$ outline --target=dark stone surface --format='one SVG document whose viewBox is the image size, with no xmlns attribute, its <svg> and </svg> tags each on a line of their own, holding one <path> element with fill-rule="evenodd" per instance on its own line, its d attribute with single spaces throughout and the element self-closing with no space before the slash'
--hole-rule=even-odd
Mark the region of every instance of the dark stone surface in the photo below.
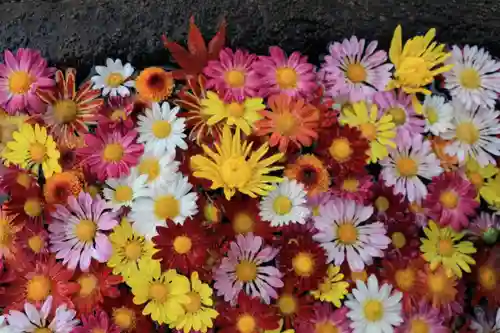
<svg viewBox="0 0 500 333">
<path fill-rule="evenodd" d="M 184 40 L 187 31 L 189 16 L 193 13 L 204 35 L 211 37 L 223 16 L 227 18 L 229 43 L 233 46 L 243 46 L 249 50 L 264 53 L 269 45 L 277 44 L 288 51 L 299 50 L 309 55 L 312 61 L 317 61 L 320 54 L 325 52 L 328 42 L 355 34 L 371 39 L 376 37 L 383 47 L 388 47 L 393 30 L 398 23 L 402 23 L 404 36 L 411 36 L 416 33 L 424 33 L 430 27 L 438 27 L 438 37 L 441 42 L 484 45 L 495 55 L 500 55 L 500 3 L 496 0 L 453 0 L 449 1 L 411 0 L 241 0 L 24 0 L 10 1 L 2 0 L 0 4 L 0 49 L 24 47 L 38 48 L 56 65 L 83 67 L 80 74 L 95 63 L 102 63 L 106 56 L 118 57 L 132 61 L 135 66 L 142 66 L 167 63 L 169 53 L 164 50 L 160 38 L 161 34 L 165 33 L 174 40 Z"/>
</svg>

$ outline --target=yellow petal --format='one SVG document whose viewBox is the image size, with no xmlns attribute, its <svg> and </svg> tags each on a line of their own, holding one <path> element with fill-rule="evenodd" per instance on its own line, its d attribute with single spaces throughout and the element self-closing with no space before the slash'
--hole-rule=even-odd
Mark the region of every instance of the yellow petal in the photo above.
<svg viewBox="0 0 500 333">
<path fill-rule="evenodd" d="M 401 25 L 398 25 L 395 30 L 394 33 L 391 43 L 389 54 L 389 57 L 392 63 L 397 67 L 399 63 L 400 57 L 402 50 L 402 30 Z"/>
</svg>

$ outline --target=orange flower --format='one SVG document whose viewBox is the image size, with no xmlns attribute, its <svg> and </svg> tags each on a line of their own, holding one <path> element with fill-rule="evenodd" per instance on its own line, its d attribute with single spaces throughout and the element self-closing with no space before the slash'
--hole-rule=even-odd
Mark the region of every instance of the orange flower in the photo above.
<svg viewBox="0 0 500 333">
<path fill-rule="evenodd" d="M 77 196 L 82 189 L 82 185 L 80 180 L 76 172 L 67 171 L 55 174 L 47 179 L 44 189 L 44 194 L 47 204 L 65 204 L 69 196 Z"/>
<path fill-rule="evenodd" d="M 451 156 L 445 153 L 445 148 L 452 142 L 443 139 L 439 137 L 435 137 L 430 139 L 433 151 L 436 155 L 440 161 L 441 167 L 447 171 L 451 171 L 456 169 L 458 164 L 458 160 L 456 156 Z"/>
<path fill-rule="evenodd" d="M 260 112 L 264 118 L 256 122 L 256 135 L 261 136 L 271 134 L 269 142 L 270 146 L 274 146 L 278 145 L 281 152 L 285 153 L 291 140 L 297 147 L 304 146 L 310 146 L 314 140 L 318 137 L 317 129 L 319 125 L 319 110 L 311 104 L 307 104 L 303 99 L 294 100 L 288 95 L 281 94 L 272 96 L 268 99 L 268 104 L 272 111 L 265 110 Z"/>
<path fill-rule="evenodd" d="M 330 179 L 329 175 L 322 161 L 312 154 L 307 154 L 305 155 L 301 155 L 293 164 L 289 164 L 285 170 L 285 175 L 287 178 L 294 179 L 303 184 L 305 187 L 309 196 L 314 196 L 320 193 L 324 193 L 328 190 Z"/>
<path fill-rule="evenodd" d="M 146 100 L 155 102 L 159 102 L 168 98 L 171 94 L 173 90 L 174 84 L 172 74 L 159 67 L 148 67 L 142 71 L 139 75 L 136 80 L 136 88 L 141 98 Z"/>
</svg>

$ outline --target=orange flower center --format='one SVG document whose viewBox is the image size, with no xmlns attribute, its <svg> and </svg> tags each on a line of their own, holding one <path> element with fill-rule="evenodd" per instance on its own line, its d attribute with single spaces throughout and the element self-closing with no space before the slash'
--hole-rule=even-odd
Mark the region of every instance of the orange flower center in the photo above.
<svg viewBox="0 0 500 333">
<path fill-rule="evenodd" d="M 466 122 L 459 124 L 456 128 L 456 137 L 460 142 L 471 145 L 475 144 L 479 139 L 480 138 L 480 134 L 478 129 L 474 123 L 470 122 Z"/>
<path fill-rule="evenodd" d="M 76 226 L 75 230 L 75 234 L 79 241 L 82 242 L 88 242 L 93 241 L 94 238 L 96 233 L 97 227 L 94 221 L 86 219 L 83 219 L 79 221 L 79 222 Z"/>
<path fill-rule="evenodd" d="M 122 308 L 114 309 L 113 312 L 113 322 L 123 331 L 131 330 L 135 328 L 136 324 L 136 317 L 135 312 L 131 309 L 124 307 L 120 307 Z"/>
<path fill-rule="evenodd" d="M 200 295 L 196 292 L 190 292 L 186 295 L 189 297 L 189 303 L 185 304 L 184 306 L 185 310 L 189 313 L 193 313 L 198 312 L 201 308 L 202 302 L 201 304 L 201 299 Z"/>
<path fill-rule="evenodd" d="M 40 143 L 36 142 L 32 143 L 29 149 L 31 160 L 36 163 L 39 164 L 43 162 L 46 154 L 46 150 L 45 146 Z"/>
<path fill-rule="evenodd" d="M 10 93 L 14 94 L 18 94 L 18 95 L 27 93 L 30 89 L 31 85 L 34 81 L 32 77 L 25 71 L 15 71 L 10 74 L 8 81 Z"/>
<path fill-rule="evenodd" d="M 360 125 L 360 128 L 362 136 L 369 141 L 372 141 L 376 139 L 377 129 L 375 125 L 371 123 L 364 123 Z"/>
<path fill-rule="evenodd" d="M 192 246 L 192 241 L 189 237 L 182 235 L 183 236 L 178 236 L 174 239 L 173 246 L 175 251 L 179 254 L 185 254 L 189 252 L 191 250 Z"/>
<path fill-rule="evenodd" d="M 149 290 L 149 297 L 153 300 L 162 303 L 166 301 L 169 294 L 169 291 L 166 285 L 159 282 L 155 282 L 150 285 Z"/>
<path fill-rule="evenodd" d="M 380 212 L 385 212 L 389 209 L 390 205 L 390 204 L 389 200 L 386 197 L 380 196 L 375 200 L 375 204 L 374 202 L 376 209 Z"/>
<path fill-rule="evenodd" d="M 51 283 L 50 279 L 46 276 L 42 275 L 34 275 L 28 282 L 26 288 L 27 299 L 36 302 L 40 302 L 46 299 L 49 295 L 51 291 Z"/>
<path fill-rule="evenodd" d="M 118 143 L 111 143 L 106 145 L 104 150 L 103 153 L 103 158 L 106 162 L 110 163 L 113 162 L 117 162 L 121 161 L 122 158 L 124 153 L 124 150 L 122 145 Z"/>
<path fill-rule="evenodd" d="M 407 157 L 401 157 L 403 158 L 399 158 L 396 162 L 396 168 L 400 175 L 404 177 L 413 177 L 417 175 L 418 171 L 418 166 L 414 159 Z"/>
<path fill-rule="evenodd" d="M 245 74 L 243 71 L 239 70 L 229 70 L 231 71 L 227 71 L 224 75 L 224 77 L 226 84 L 232 88 L 240 88 L 244 86 L 245 82 Z"/>
<path fill-rule="evenodd" d="M 33 218 L 36 217 L 40 216 L 42 212 L 42 206 L 40 200 L 37 198 L 31 198 L 27 199 L 24 205 L 24 210 L 27 215 Z"/>
<path fill-rule="evenodd" d="M 283 67 L 276 70 L 276 80 L 281 90 L 282 89 L 292 89 L 296 87 L 297 85 L 298 78 L 298 74 L 295 70 L 295 69 L 288 67 Z"/>
<path fill-rule="evenodd" d="M 479 281 L 482 287 L 487 290 L 491 291 L 496 289 L 497 285 L 497 274 L 495 270 L 495 269 L 488 265 L 484 265 L 479 268 Z"/>
<path fill-rule="evenodd" d="M 278 306 L 280 310 L 280 312 L 284 315 L 291 315 L 297 312 L 297 302 L 295 298 L 292 294 L 283 294 L 278 300 Z"/>
<path fill-rule="evenodd" d="M 45 327 L 39 327 L 37 328 L 32 332 L 37 333 L 52 333 L 54 332 L 50 329 Z"/>
<path fill-rule="evenodd" d="M 458 195 L 453 191 L 451 190 L 446 190 L 441 194 L 439 199 L 442 205 L 447 209 L 453 209 L 457 207 L 459 199 Z"/>
<path fill-rule="evenodd" d="M 142 252 L 142 247 L 139 241 L 133 240 L 128 243 L 125 247 L 125 255 L 129 260 L 134 261 L 138 259 L 141 256 Z"/>
<path fill-rule="evenodd" d="M 79 295 L 82 297 L 87 297 L 91 295 L 94 291 L 98 285 L 98 279 L 92 274 L 86 274 L 79 278 L 77 282 L 79 283 L 80 287 Z"/>
<path fill-rule="evenodd" d="M 475 172 L 469 174 L 469 179 L 472 184 L 478 189 L 482 187 L 484 183 L 484 179 L 483 178 L 479 173 Z"/>
<path fill-rule="evenodd" d="M 315 261 L 311 253 L 305 252 L 299 252 L 292 260 L 292 266 L 296 275 L 303 277 L 307 277 L 311 276 L 314 271 L 315 263 Z"/>
<path fill-rule="evenodd" d="M 392 116 L 393 120 L 393 121 L 397 126 L 405 124 L 406 120 L 406 114 L 405 110 L 399 107 L 393 107 L 395 108 L 391 108 L 386 112 L 388 113 Z"/>
<path fill-rule="evenodd" d="M 233 220 L 233 229 L 236 234 L 245 234 L 249 232 L 253 232 L 255 223 L 253 219 L 247 214 L 245 213 L 237 213 Z"/>
<path fill-rule="evenodd" d="M 283 113 L 277 117 L 276 123 L 276 127 L 279 133 L 283 136 L 292 136 L 296 130 L 297 126 L 298 126 L 296 118 L 290 113 L 286 112 L 287 113 Z"/>
<path fill-rule="evenodd" d="M 410 326 L 410 332 L 408 333 L 430 333 L 430 328 L 428 323 L 422 319 L 418 319 L 418 318 L 412 320 Z"/>
<path fill-rule="evenodd" d="M 1 219 L 0 222 L 0 244 L 4 246 L 2 247 L 7 247 L 9 246 L 12 239 L 12 237 L 13 231 L 9 221 L 5 220 L 6 219 Z"/>
<path fill-rule="evenodd" d="M 332 157 L 338 162 L 342 163 L 348 161 L 352 154 L 353 154 L 353 150 L 348 139 L 342 137 L 333 140 L 329 148 L 329 152 Z"/>
<path fill-rule="evenodd" d="M 230 116 L 234 117 L 235 118 L 239 118 L 243 116 L 245 112 L 245 108 L 244 105 L 241 104 L 236 102 L 232 102 L 227 106 L 227 110 Z"/>
<path fill-rule="evenodd" d="M 28 245 L 33 252 L 38 254 L 39 253 L 40 253 L 44 245 L 44 242 L 40 236 L 36 235 L 34 235 L 28 239 Z"/>
<path fill-rule="evenodd" d="M 343 181 L 342 189 L 345 191 L 353 193 L 357 191 L 358 190 L 359 182 L 357 179 L 353 178 L 348 178 Z"/>
<path fill-rule="evenodd" d="M 325 322 L 320 322 L 315 324 L 315 329 L 314 333 L 337 333 L 339 332 L 339 328 L 334 324 L 329 321 L 323 321 Z"/>
<path fill-rule="evenodd" d="M 347 77 L 351 82 L 356 83 L 360 83 L 366 80 L 367 74 L 365 68 L 359 63 L 352 63 L 348 65 L 346 73 Z"/>
<path fill-rule="evenodd" d="M 438 245 L 438 251 L 440 255 L 445 257 L 449 257 L 453 255 L 455 251 L 454 249 L 454 245 L 451 239 L 440 239 Z"/>
<path fill-rule="evenodd" d="M 408 291 L 412 289 L 415 284 L 416 274 L 416 272 L 411 268 L 407 268 L 405 269 L 401 269 L 396 271 L 395 275 L 395 279 L 396 283 L 399 288 L 400 289 L 404 291 Z"/>
<path fill-rule="evenodd" d="M 427 279 L 427 283 L 430 291 L 434 294 L 441 294 L 446 290 L 447 286 L 447 285 L 450 281 L 448 280 L 444 274 L 438 272 L 438 273 L 434 274 L 430 274 Z"/>
<path fill-rule="evenodd" d="M 127 118 L 126 112 L 122 109 L 116 109 L 111 113 L 110 118 L 113 122 L 116 122 L 120 120 L 126 120 Z"/>
<path fill-rule="evenodd" d="M 254 263 L 250 261 L 246 260 L 242 260 L 241 262 L 237 264 L 236 269 L 236 276 L 239 281 L 246 282 L 253 281 L 257 276 L 257 265 Z"/>
<path fill-rule="evenodd" d="M 112 88 L 116 88 L 120 86 L 124 81 L 125 79 L 122 74 L 116 72 L 110 73 L 106 79 L 106 85 Z"/>
<path fill-rule="evenodd" d="M 131 201 L 133 197 L 133 192 L 130 186 L 124 185 L 120 185 L 116 187 L 114 196 L 116 201 L 121 203 Z"/>
<path fill-rule="evenodd" d="M 53 114 L 54 118 L 57 123 L 62 124 L 69 123 L 75 120 L 78 112 L 78 106 L 73 100 L 69 100 L 65 99 L 66 100 L 60 100 L 56 102 L 53 106 Z"/>
<path fill-rule="evenodd" d="M 357 241 L 358 237 L 358 233 L 356 228 L 353 224 L 349 223 L 344 223 L 339 226 L 337 230 L 337 234 L 338 238 L 341 243 L 349 245 L 353 244 Z"/>
<path fill-rule="evenodd" d="M 395 248 L 399 249 L 403 248 L 406 244 L 406 239 L 405 235 L 401 232 L 394 232 L 393 234 L 392 232 L 391 239 L 392 243 Z"/>
<path fill-rule="evenodd" d="M 257 327 L 257 323 L 253 316 L 249 314 L 244 314 L 239 317 L 238 317 L 236 325 L 237 330 L 241 333 L 254 333 Z"/>
<path fill-rule="evenodd" d="M 166 196 L 161 196 L 156 199 L 154 205 L 154 211 L 157 218 L 161 220 L 172 219 L 176 218 L 180 213 L 180 208 L 178 200 L 174 196 L 170 195 L 164 195 Z"/>
<path fill-rule="evenodd" d="M 166 120 L 157 120 L 153 123 L 152 128 L 153 135 L 157 138 L 162 139 L 163 139 L 167 137 L 171 134 L 171 129 L 172 131 L 171 124 Z"/>
</svg>

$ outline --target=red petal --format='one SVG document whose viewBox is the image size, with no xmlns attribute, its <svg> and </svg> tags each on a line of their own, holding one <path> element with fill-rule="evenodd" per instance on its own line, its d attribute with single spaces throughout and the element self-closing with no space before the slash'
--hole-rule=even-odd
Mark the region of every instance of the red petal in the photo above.
<svg viewBox="0 0 500 333">
<path fill-rule="evenodd" d="M 217 59 L 221 50 L 224 46 L 225 45 L 226 31 L 226 22 L 224 18 L 219 27 L 219 30 L 209 43 L 208 46 L 208 60 L 213 60 Z"/>
<path fill-rule="evenodd" d="M 66 80 L 65 84 L 64 97 L 67 99 L 73 99 L 76 93 L 75 91 L 76 89 L 76 70 L 73 68 L 68 68 L 66 71 Z"/>
<path fill-rule="evenodd" d="M 191 16 L 190 21 L 190 25 L 188 37 L 188 48 L 191 54 L 204 65 L 207 61 L 207 49 L 202 34 L 197 26 L 194 22 L 194 18 L 195 17 Z"/>
<path fill-rule="evenodd" d="M 162 36 L 164 46 L 168 49 L 179 66 L 186 70 L 191 68 L 196 61 L 192 55 L 186 51 L 183 47 L 178 44 L 174 42 L 169 41 L 166 36 Z"/>
</svg>

